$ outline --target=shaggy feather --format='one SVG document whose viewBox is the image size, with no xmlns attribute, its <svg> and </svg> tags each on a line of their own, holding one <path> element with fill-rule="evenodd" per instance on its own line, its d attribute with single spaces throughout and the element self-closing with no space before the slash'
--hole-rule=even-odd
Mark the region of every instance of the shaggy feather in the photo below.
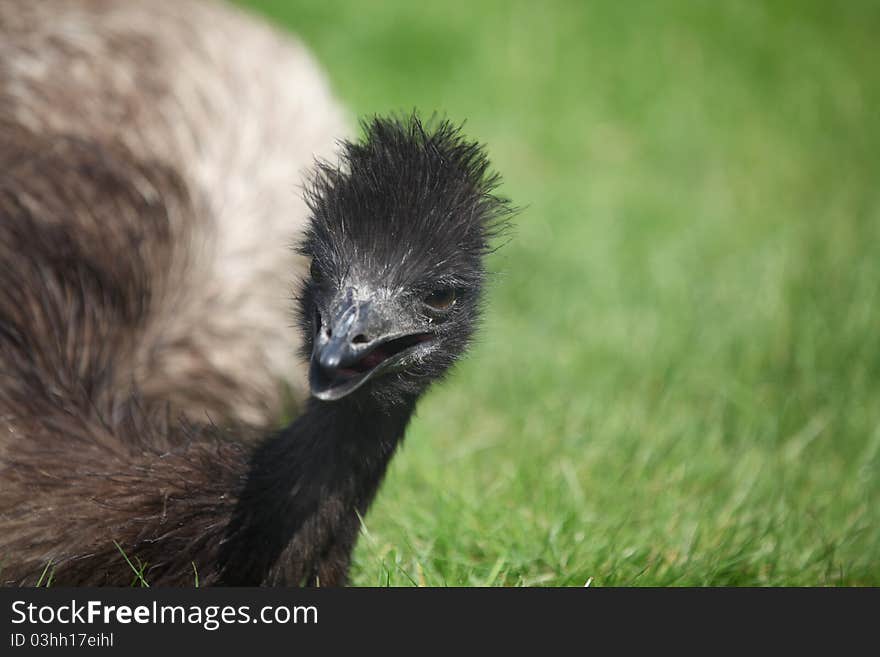
<svg viewBox="0 0 880 657">
<path fill-rule="evenodd" d="M 288 248 L 300 239 L 308 213 L 296 186 L 315 156 L 332 157 L 337 139 L 347 132 L 340 108 L 308 51 L 295 40 L 225 4 L 198 1 L 112 0 L 0 1 L 0 136 L 22 139 L 29 133 L 48 141 L 76 140 L 121 153 L 144 166 L 160 165 L 174 172 L 200 213 L 171 214 L 174 243 L 188 242 L 172 255 L 185 261 L 172 261 L 174 295 L 154 297 L 153 324 L 161 329 L 148 340 L 150 356 L 135 373 L 144 394 L 163 396 L 191 417 L 262 423 L 275 422 L 282 411 L 283 387 L 290 386 L 298 400 L 305 398 L 305 374 L 296 358 L 298 336 L 289 332 L 290 314 L 287 305 L 291 283 L 306 273 L 306 261 Z M 217 386 L 225 391 L 223 404 L 210 407 L 199 388 Z M 82 211 L 68 221 L 88 223 L 88 215 Z M 32 174 L 41 176 L 39 163 L 30 162 Z M 148 186 L 136 191 L 155 196 Z M 112 220 L 103 229 L 114 230 Z"/>
</svg>

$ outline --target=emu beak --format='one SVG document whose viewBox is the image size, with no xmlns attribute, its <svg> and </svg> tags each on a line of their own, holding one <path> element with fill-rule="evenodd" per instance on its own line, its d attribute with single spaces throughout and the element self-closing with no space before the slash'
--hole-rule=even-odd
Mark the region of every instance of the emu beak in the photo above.
<svg viewBox="0 0 880 657">
<path fill-rule="evenodd" d="M 433 333 L 403 329 L 395 319 L 389 304 L 375 300 L 354 301 L 352 292 L 348 292 L 344 302 L 337 304 L 336 311 L 327 323 L 319 314 L 310 366 L 309 379 L 312 394 L 319 399 L 326 401 L 338 400 L 353 392 L 369 380 L 392 370 L 406 357 L 432 338 Z"/>
</svg>

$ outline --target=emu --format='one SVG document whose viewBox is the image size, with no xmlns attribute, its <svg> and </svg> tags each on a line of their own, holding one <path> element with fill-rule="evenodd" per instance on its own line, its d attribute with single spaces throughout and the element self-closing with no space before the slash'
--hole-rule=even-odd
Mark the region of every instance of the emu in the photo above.
<svg viewBox="0 0 880 657">
<path fill-rule="evenodd" d="M 479 318 L 487 252 L 511 213 L 482 147 L 445 120 L 423 124 L 417 115 L 364 121 L 362 138 L 344 140 L 334 149 L 332 136 L 344 134 L 342 114 L 305 49 L 254 20 L 223 6 L 199 3 L 5 0 L 0 12 L 0 583 L 32 586 L 49 565 L 56 583 L 68 585 L 126 585 L 138 578 L 159 585 L 344 585 L 362 516 L 371 504 L 421 395 L 465 352 Z M 283 385 L 305 400 L 301 414 L 284 427 L 271 426 L 283 407 Z M 318 156 L 300 198 L 293 191 L 301 169 Z"/>
</svg>

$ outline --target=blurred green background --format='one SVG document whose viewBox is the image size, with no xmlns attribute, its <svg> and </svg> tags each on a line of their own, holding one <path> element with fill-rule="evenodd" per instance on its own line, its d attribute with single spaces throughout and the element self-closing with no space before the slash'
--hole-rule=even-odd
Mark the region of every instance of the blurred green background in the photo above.
<svg viewBox="0 0 880 657">
<path fill-rule="evenodd" d="M 353 583 L 365 585 L 751 585 L 880 584 L 880 16 L 876 1 L 708 2 L 388 2 L 252 0 L 246 3 L 297 33 L 314 50 L 353 116 L 395 110 L 443 111 L 486 144 L 505 181 L 503 192 L 523 207 L 512 242 L 494 257 L 490 308 L 480 344 L 449 380 L 427 396 L 366 522 L 356 555 Z"/>
</svg>

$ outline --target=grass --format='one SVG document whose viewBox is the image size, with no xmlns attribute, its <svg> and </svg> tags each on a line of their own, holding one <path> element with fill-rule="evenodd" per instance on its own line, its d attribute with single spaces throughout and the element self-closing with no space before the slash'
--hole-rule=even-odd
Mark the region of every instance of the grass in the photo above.
<svg viewBox="0 0 880 657">
<path fill-rule="evenodd" d="M 247 3 L 299 33 L 315 52 L 353 115 L 419 108 L 466 120 L 469 133 L 488 143 L 508 195 L 527 208 L 518 219 L 515 239 L 492 259 L 496 278 L 482 341 L 454 375 L 426 398 L 364 526 L 355 559 L 355 585 L 742 585 L 880 585 L 880 77 L 875 60 L 880 7 L 876 2 L 551 2 L 301 2 L 262 0 Z"/>
<path fill-rule="evenodd" d="M 131 585 L 133 587 L 137 585 L 143 588 L 149 588 L 149 585 L 145 578 L 145 574 L 148 564 L 142 563 L 139 558 L 134 557 L 138 564 L 137 566 L 134 565 L 129 557 L 119 543 L 114 540 L 113 543 L 124 559 L 132 571 L 134 575 Z M 198 588 L 198 581 L 196 578 L 196 588 Z"/>
</svg>

